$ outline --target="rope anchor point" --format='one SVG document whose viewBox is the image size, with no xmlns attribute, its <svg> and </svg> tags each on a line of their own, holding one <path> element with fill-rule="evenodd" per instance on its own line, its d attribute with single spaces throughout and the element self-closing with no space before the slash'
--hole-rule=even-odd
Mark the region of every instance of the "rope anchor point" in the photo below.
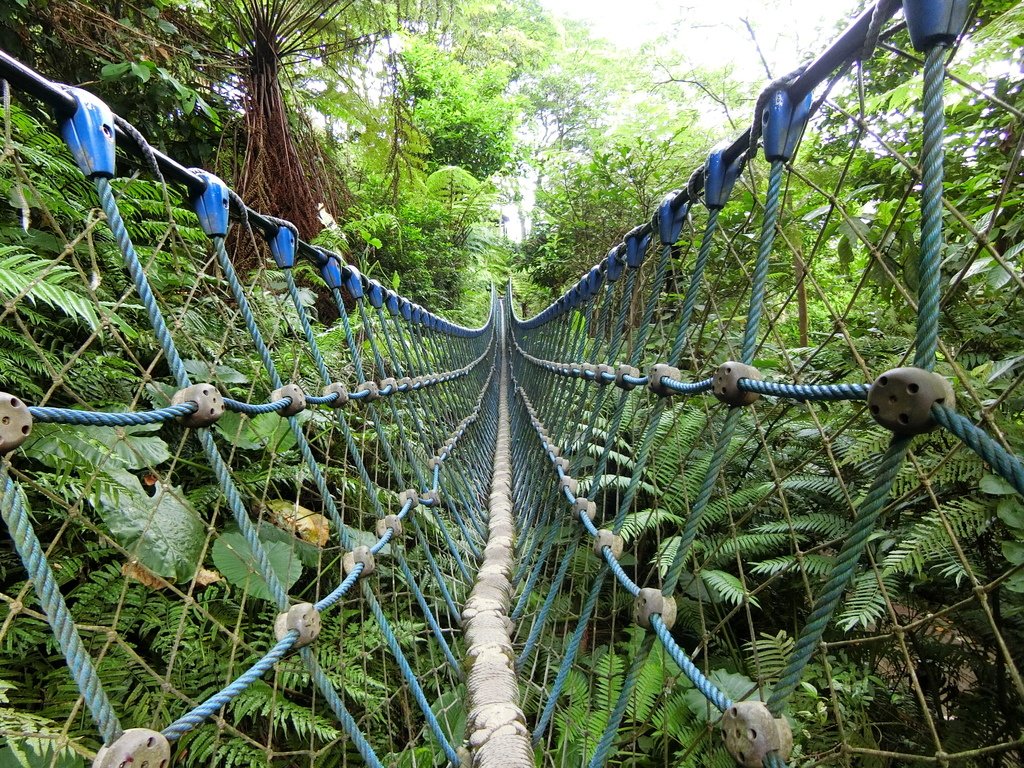
<svg viewBox="0 0 1024 768">
<path fill-rule="evenodd" d="M 126 768 L 126 766 L 149 766 L 149 768 L 164 768 L 170 763 L 170 745 L 166 737 L 159 732 L 143 728 L 126 729 L 113 743 L 100 748 L 92 764 L 92 768 Z"/>
<path fill-rule="evenodd" d="M 774 718 L 766 704 L 760 701 L 736 702 L 724 712 L 720 724 L 726 749 L 738 764 L 747 768 L 760 768 L 766 756 L 775 751 L 782 760 L 788 760 L 793 746 L 792 730 L 786 717 Z"/>
<path fill-rule="evenodd" d="M 932 415 L 932 406 L 943 405 L 949 408 L 955 408 L 955 396 L 949 381 L 939 374 L 914 367 L 903 367 L 888 371 L 879 376 L 869 389 L 867 402 L 870 413 L 877 422 L 897 435 L 911 436 L 933 431 L 938 425 Z"/>
</svg>

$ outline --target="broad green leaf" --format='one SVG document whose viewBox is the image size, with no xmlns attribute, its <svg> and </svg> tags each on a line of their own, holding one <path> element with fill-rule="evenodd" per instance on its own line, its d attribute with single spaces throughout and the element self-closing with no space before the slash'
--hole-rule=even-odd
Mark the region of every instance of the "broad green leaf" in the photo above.
<svg viewBox="0 0 1024 768">
<path fill-rule="evenodd" d="M 57 749 L 52 739 L 30 738 L 11 738 L 0 752 L 0 768 L 82 768 L 84 761 L 82 757 L 69 748 Z"/>
<path fill-rule="evenodd" d="M 729 698 L 735 701 L 744 700 L 760 701 L 756 684 L 747 676 L 737 673 L 729 672 L 723 669 L 715 669 L 708 675 L 708 679 Z M 686 704 L 699 720 L 706 720 L 710 710 L 717 720 L 717 714 L 702 693 L 694 688 L 686 692 L 685 697 Z"/>
<path fill-rule="evenodd" d="M 245 384 L 249 383 L 249 378 L 231 366 L 223 365 L 213 365 L 201 360 L 187 359 L 182 362 L 186 370 L 194 380 L 212 383 Z"/>
<path fill-rule="evenodd" d="M 130 71 L 132 64 L 129 62 L 119 62 L 105 65 L 101 68 L 100 73 L 101 77 L 105 79 L 113 79 L 121 76 Z"/>
<path fill-rule="evenodd" d="M 161 425 L 147 425 L 123 427 L 78 426 L 71 428 L 61 425 L 39 424 L 23 447 L 26 454 L 51 467 L 64 470 L 75 466 L 82 468 L 83 464 L 106 471 L 137 470 L 155 467 L 170 459 L 170 452 L 165 441 L 153 433 L 159 430 Z"/>
<path fill-rule="evenodd" d="M 1009 495 L 1017 493 L 1011 484 L 998 475 L 988 473 L 980 480 L 980 489 L 985 493 L 992 495 Z"/>
<path fill-rule="evenodd" d="M 1024 504 L 1016 497 L 1001 499 L 997 505 L 997 515 L 1003 523 L 1012 529 L 1019 531 L 1024 531 Z"/>
<path fill-rule="evenodd" d="M 216 567 L 229 583 L 240 588 L 249 595 L 258 599 L 269 601 L 273 601 L 266 581 L 258 571 L 256 559 L 248 543 L 239 531 L 223 533 L 212 546 L 212 558 Z M 272 569 L 287 590 L 297 582 L 302 572 L 302 565 L 298 558 L 287 544 L 275 541 L 263 543 Z"/>
<path fill-rule="evenodd" d="M 132 74 L 136 77 L 143 83 L 148 82 L 152 75 L 152 70 L 144 64 L 136 63 L 132 62 L 130 66 Z"/>
<path fill-rule="evenodd" d="M 287 421 L 275 413 L 263 414 L 253 417 L 249 417 L 227 411 L 217 422 L 216 429 L 236 447 L 248 450 L 256 450 L 264 448 L 277 452 L 285 451 L 295 446 L 295 438 Z M 309 418 L 308 411 L 297 416 L 301 422 Z"/>
<path fill-rule="evenodd" d="M 116 540 L 148 569 L 169 580 L 186 581 L 194 575 L 205 536 L 205 527 L 179 487 L 157 484 L 155 494 L 151 497 L 143 489 L 141 484 L 135 476 L 123 471 L 115 475 L 120 485 L 114 483 L 104 484 L 95 503 L 98 512 Z"/>
<path fill-rule="evenodd" d="M 1018 565 L 1024 562 L 1024 543 L 1013 541 L 1004 541 L 1001 545 L 1002 552 L 1007 561 L 1013 565 Z"/>
</svg>

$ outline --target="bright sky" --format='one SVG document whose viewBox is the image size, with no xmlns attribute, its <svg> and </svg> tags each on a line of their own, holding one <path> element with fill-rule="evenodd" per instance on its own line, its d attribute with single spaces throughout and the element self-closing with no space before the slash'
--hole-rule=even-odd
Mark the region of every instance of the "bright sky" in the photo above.
<svg viewBox="0 0 1024 768">
<path fill-rule="evenodd" d="M 862 0 L 541 0 L 542 4 L 558 17 L 587 21 L 595 35 L 612 41 L 621 49 L 637 48 L 666 36 L 668 42 L 659 42 L 653 54 L 669 53 L 663 46 L 682 53 L 689 66 L 715 70 L 731 66 L 734 79 L 754 84 L 765 83 L 770 80 L 758 52 L 758 46 L 774 78 L 789 72 L 805 61 L 823 51 L 847 24 L 839 24 L 857 16 L 866 3 Z M 523 236 L 516 207 L 509 204 L 502 211 L 508 217 L 507 235 L 518 242 Z M 523 179 L 523 207 L 528 215 L 533 203 L 533 181 Z M 757 39 L 756 47 L 743 20 L 748 21 Z M 685 65 L 672 69 L 675 74 L 685 74 Z"/>
<path fill-rule="evenodd" d="M 635 47 L 667 33 L 673 34 L 676 48 L 684 52 L 693 64 L 716 68 L 732 64 L 738 77 L 757 81 L 765 78 L 764 68 L 742 20 L 749 20 L 774 76 L 790 71 L 803 61 L 802 52 L 823 50 L 834 37 L 837 21 L 854 17 L 862 6 L 858 0 L 681 0 L 541 0 L 546 7 L 559 16 L 588 21 L 596 35 L 615 41 L 622 47 Z"/>
</svg>

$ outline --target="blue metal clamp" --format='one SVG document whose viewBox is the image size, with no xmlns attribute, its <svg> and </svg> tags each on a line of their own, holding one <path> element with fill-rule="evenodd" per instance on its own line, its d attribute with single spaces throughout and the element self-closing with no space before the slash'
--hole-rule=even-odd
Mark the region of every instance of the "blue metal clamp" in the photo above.
<svg viewBox="0 0 1024 768">
<path fill-rule="evenodd" d="M 403 318 L 408 321 L 411 321 L 413 312 L 413 307 L 411 303 L 403 297 L 399 297 L 399 303 L 400 311 Z"/>
<path fill-rule="evenodd" d="M 966 0 L 903 0 L 903 9 L 912 42 L 916 49 L 923 52 L 938 44 L 951 45 L 963 29 L 966 23 L 969 4 Z"/>
<path fill-rule="evenodd" d="M 792 157 L 809 115 L 812 95 L 809 93 L 798 103 L 794 105 L 787 91 L 781 89 L 773 91 L 761 117 L 762 123 L 762 140 L 765 157 L 770 161 L 782 160 L 788 162 Z"/>
<path fill-rule="evenodd" d="M 355 266 L 346 264 L 342 270 L 342 276 L 345 288 L 351 297 L 356 299 L 360 298 L 364 295 L 362 279 L 362 275 Z"/>
<path fill-rule="evenodd" d="M 666 195 L 659 207 L 657 216 L 659 236 L 662 245 L 674 245 L 678 240 L 689 209 L 689 201 L 687 195 L 679 189 Z"/>
<path fill-rule="evenodd" d="M 624 261 L 620 257 L 620 253 L 625 250 L 625 246 L 621 244 L 612 248 L 609 252 L 605 260 L 606 268 L 605 270 L 607 278 L 610 282 L 614 282 L 620 279 L 624 271 L 625 265 Z"/>
<path fill-rule="evenodd" d="M 296 260 L 297 246 L 294 232 L 288 227 L 281 226 L 268 240 L 271 252 L 275 262 L 280 269 L 288 269 L 293 268 Z"/>
<path fill-rule="evenodd" d="M 372 279 L 367 281 L 368 285 L 366 292 L 368 300 L 373 308 L 381 308 L 384 303 L 384 290 L 382 285 L 377 281 Z"/>
<path fill-rule="evenodd" d="M 103 101 L 85 90 L 69 87 L 68 92 L 76 102 L 76 109 L 73 115 L 62 122 L 60 126 L 61 135 L 71 152 L 78 167 L 87 178 L 104 177 L 109 178 L 115 176 L 115 140 L 113 112 Z"/>
<path fill-rule="evenodd" d="M 739 174 L 742 170 L 746 156 L 742 154 L 730 162 L 724 155 L 728 144 L 723 143 L 715 147 L 710 153 L 706 161 L 704 171 L 704 199 L 707 209 L 721 209 L 726 205 Z"/>
<path fill-rule="evenodd" d="M 325 258 L 319 265 L 319 269 L 321 276 L 330 289 L 339 289 L 344 285 L 341 260 L 337 255 L 320 251 Z"/>
<path fill-rule="evenodd" d="M 638 231 L 634 231 L 627 234 L 625 239 L 626 253 L 626 264 L 630 269 L 635 269 L 640 267 L 646 254 L 647 249 L 651 241 L 651 234 L 647 234 L 641 237 Z"/>
<path fill-rule="evenodd" d="M 392 290 L 388 289 L 385 293 L 385 303 L 389 312 L 392 316 L 396 316 L 400 314 L 400 297 Z"/>
<path fill-rule="evenodd" d="M 217 176 L 202 169 L 196 168 L 190 168 L 191 172 L 205 182 L 205 188 L 200 194 L 191 198 L 191 203 L 202 229 L 208 237 L 226 236 L 229 226 L 230 203 L 229 186 Z"/>
</svg>

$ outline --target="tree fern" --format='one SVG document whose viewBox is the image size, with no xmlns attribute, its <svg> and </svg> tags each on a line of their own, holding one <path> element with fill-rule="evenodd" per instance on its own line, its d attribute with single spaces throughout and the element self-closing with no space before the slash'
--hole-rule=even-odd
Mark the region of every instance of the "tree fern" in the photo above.
<svg viewBox="0 0 1024 768">
<path fill-rule="evenodd" d="M 873 570 L 867 570 L 858 574 L 846 595 L 842 608 L 837 617 L 836 622 L 840 627 L 847 631 L 859 628 L 868 628 L 886 614 L 887 600 L 879 585 L 878 578 Z M 896 574 L 883 572 L 880 575 L 888 594 L 898 594 Z"/>
<path fill-rule="evenodd" d="M 947 573 L 953 577 L 957 584 L 967 575 L 964 564 L 957 559 L 953 551 L 953 545 L 946 528 L 947 523 L 965 550 L 971 551 L 970 544 L 989 529 L 996 520 L 993 508 L 983 499 L 962 497 L 949 500 L 941 505 L 940 510 L 933 510 L 912 526 L 908 533 L 887 553 L 880 567 L 886 573 L 915 574 L 923 573 L 929 566 L 940 562 L 944 563 Z M 954 569 L 950 570 L 949 558 L 953 558 Z"/>
<path fill-rule="evenodd" d="M 43 259 L 16 245 L 0 245 L 0 294 L 6 299 L 17 299 L 45 305 L 67 316 L 78 320 L 92 331 L 100 327 L 100 317 L 92 301 L 88 297 L 68 286 L 80 280 L 78 274 L 66 265 Z"/>
<path fill-rule="evenodd" d="M 765 522 L 758 525 L 755 530 L 765 533 L 788 533 L 792 530 L 797 533 L 804 533 L 813 534 L 825 540 L 836 539 L 845 533 L 850 527 L 850 521 L 837 515 L 825 512 L 814 512 L 809 514 L 793 515 L 788 521 L 784 519 Z"/>
<path fill-rule="evenodd" d="M 729 604 L 739 606 L 746 602 L 758 608 L 759 604 L 755 597 L 749 595 L 744 589 L 742 583 L 738 578 L 727 572 L 718 570 L 702 570 L 699 575 L 715 597 Z"/>
<path fill-rule="evenodd" d="M 773 681 L 779 678 L 787 663 L 796 641 L 783 630 L 779 630 L 778 634 L 772 635 L 762 633 L 757 639 L 751 640 L 744 644 L 746 655 L 747 670 L 752 674 L 758 674 L 761 681 Z"/>
<path fill-rule="evenodd" d="M 794 555 L 785 555 L 772 558 L 753 564 L 750 570 L 753 574 L 765 576 L 773 576 L 783 572 L 790 571 L 798 574 L 801 570 L 811 576 L 820 577 L 826 576 L 831 570 L 834 564 L 834 558 L 816 554 L 804 554 L 801 561 Z"/>
</svg>

